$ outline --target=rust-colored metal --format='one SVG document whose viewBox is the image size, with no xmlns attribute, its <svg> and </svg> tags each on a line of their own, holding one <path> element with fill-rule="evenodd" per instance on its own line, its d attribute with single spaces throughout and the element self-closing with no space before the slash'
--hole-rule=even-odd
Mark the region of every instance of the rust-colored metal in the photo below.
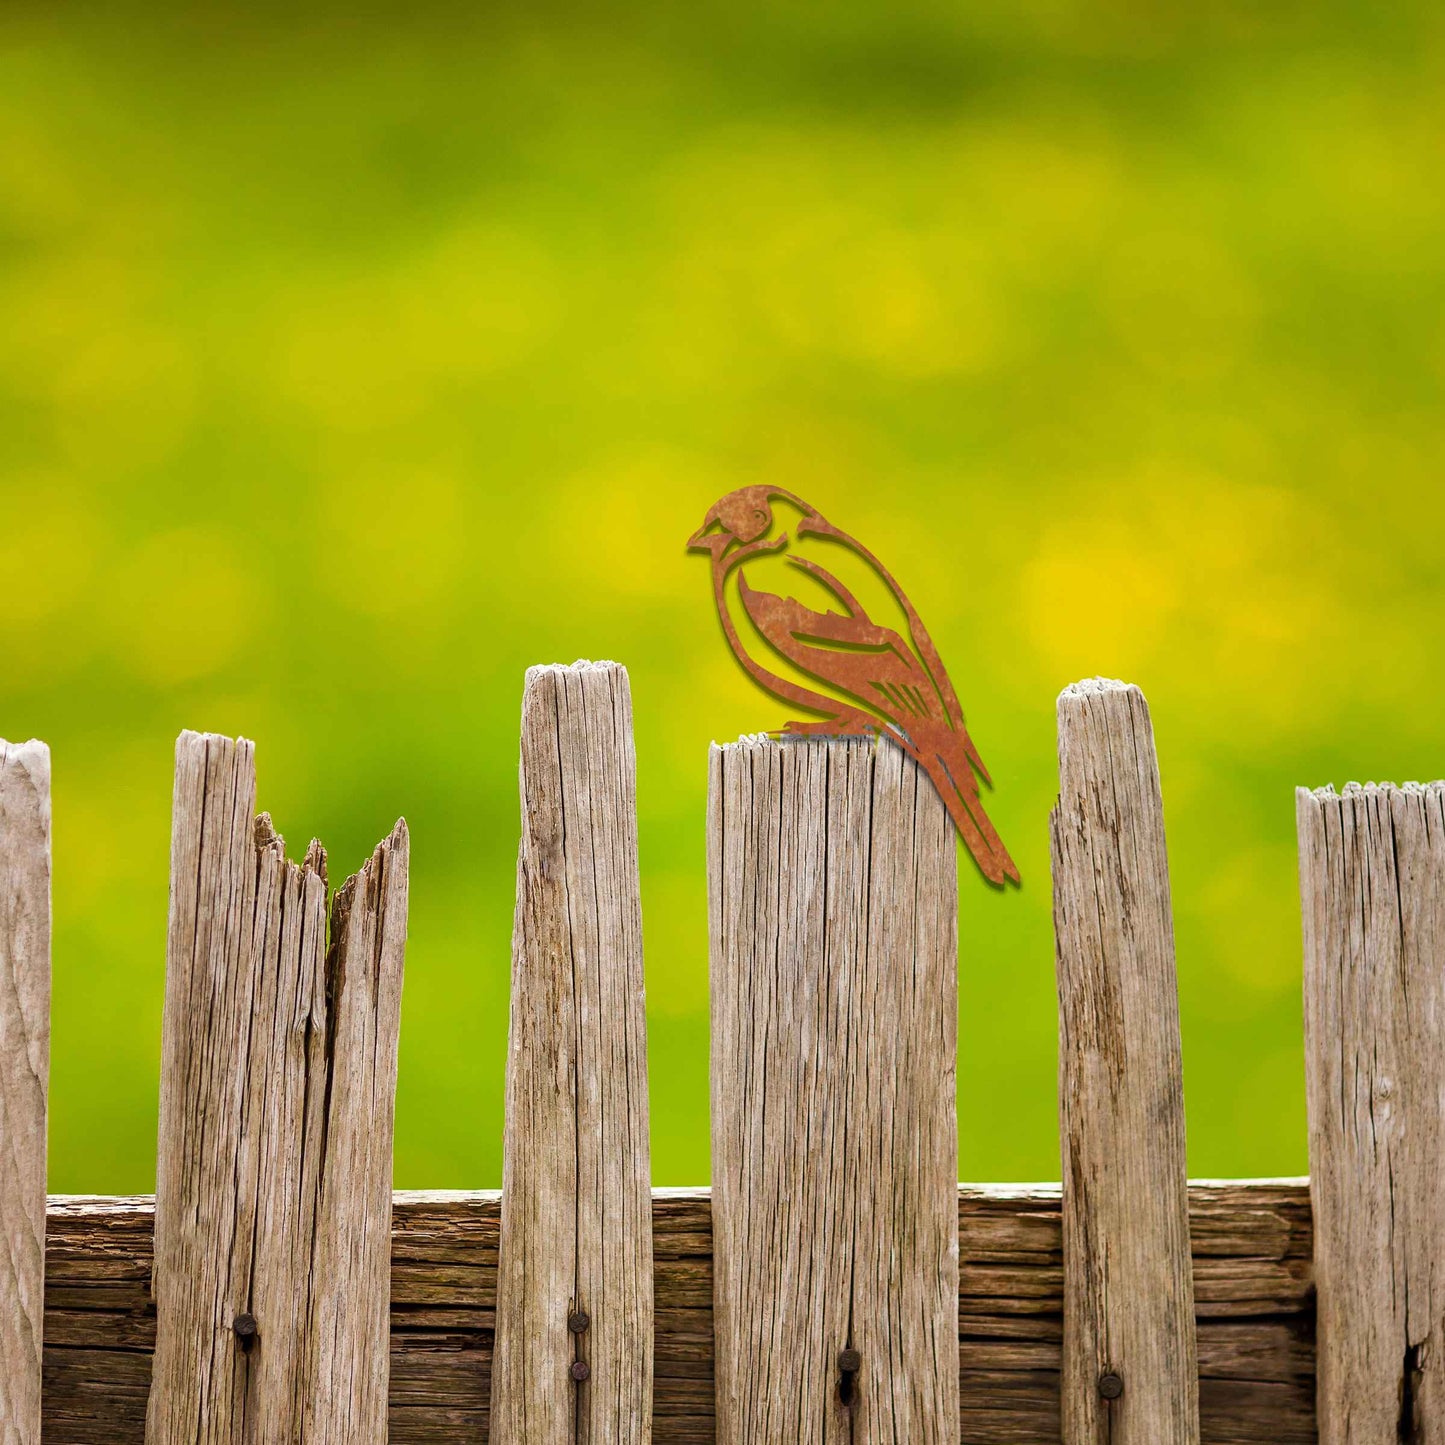
<svg viewBox="0 0 1445 1445">
<path fill-rule="evenodd" d="M 724 632 L 737 660 L 762 687 L 785 701 L 821 715 L 818 719 L 788 721 L 779 732 L 799 736 L 880 735 L 891 739 L 914 758 L 931 778 L 973 859 L 990 883 L 1019 882 L 1019 872 L 982 807 L 978 780 L 992 782 L 966 729 L 958 698 L 936 648 L 912 603 L 874 554 L 793 493 L 777 486 L 758 485 L 730 492 L 712 507 L 687 546 L 710 554 L 715 600 Z M 819 611 L 790 597 L 750 586 L 743 565 L 772 563 L 775 559 L 812 577 L 843 610 Z M 903 616 L 906 633 L 874 619 L 834 569 L 862 569 L 885 585 Z M 787 661 L 827 691 L 778 675 L 777 658 Z M 783 529 L 773 505 L 780 502 L 800 513 L 790 530 Z"/>
</svg>

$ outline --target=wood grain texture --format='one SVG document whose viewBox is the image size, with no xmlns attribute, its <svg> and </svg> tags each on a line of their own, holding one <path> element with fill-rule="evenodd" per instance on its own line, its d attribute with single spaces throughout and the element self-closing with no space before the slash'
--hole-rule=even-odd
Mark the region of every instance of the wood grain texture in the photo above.
<svg viewBox="0 0 1445 1445">
<path fill-rule="evenodd" d="M 1320 1440 L 1328 1445 L 1384 1441 L 1434 1445 L 1445 1440 L 1445 1134 L 1445 805 L 1445 783 L 1425 787 L 1355 786 L 1297 794 L 1305 966 L 1306 1053 L 1318 1310 Z"/>
<path fill-rule="evenodd" d="M 1304 1181 L 1191 1185 L 1190 1212 L 1198 1316 L 1202 1430 L 1204 1445 L 1311 1445 L 1315 1438 L 1310 1213 Z M 960 1440 L 967 1445 L 1058 1445 L 1062 1291 L 1060 1192 L 1057 1186 L 962 1186 L 957 1199 L 961 1263 L 957 1329 L 962 1402 Z M 393 1213 L 390 1417 L 391 1445 L 477 1445 L 487 1439 L 501 1198 L 488 1193 L 398 1193 Z M 45 1333 L 45 1424 L 47 1445 L 139 1445 L 155 1324 L 150 1291 L 152 1211 L 149 1199 L 53 1199 L 50 1210 Z M 661 1445 L 708 1445 L 715 1440 L 710 1207 L 706 1190 L 653 1191 L 656 1370 L 654 1438 Z"/>
<path fill-rule="evenodd" d="M 1184 1109 L 1172 918 L 1158 769 L 1147 704 L 1136 687 L 1096 679 L 1067 688 L 1059 700 L 1060 799 L 1051 821 L 1060 1035 L 1060 1079 L 1065 1281 L 1062 1434 L 1065 1445 L 1192 1445 L 1199 1440 L 1199 1400 L 1187 1206 Z"/>
<path fill-rule="evenodd" d="M 529 669 L 523 699 L 521 747 L 522 839 L 519 855 L 504 1153 L 503 1233 L 498 1290 L 495 1438 L 500 1445 L 641 1445 L 650 1440 L 653 1373 L 653 1295 L 645 1019 L 630 692 L 626 670 L 612 662 Z M 586 1329 L 569 1331 L 569 1315 L 586 1314 Z M 569 1372 L 579 1363 L 590 1373 L 579 1383 Z"/>
<path fill-rule="evenodd" d="M 770 741 L 759 738 L 712 750 L 709 819 L 712 1022 L 712 1123 L 715 1221 L 718 1440 L 727 1445 L 796 1445 L 797 1440 L 930 1445 L 959 1436 L 958 1376 L 955 1366 L 958 1263 L 956 1205 L 956 856 L 952 828 L 937 793 L 913 761 L 889 741 Z M 858 1351 L 862 1369 L 845 1382 L 838 1361 L 845 1348 Z"/>
<path fill-rule="evenodd" d="M 46 1205 L 46 1141 L 50 1011 L 51 902 L 50 897 L 50 759 L 43 743 L 10 744 L 0 739 L 0 1445 L 39 1445 L 41 1426 L 41 1376 Z"/>
<path fill-rule="evenodd" d="M 409 836 L 401 820 L 356 876 L 349 878 L 333 900 L 327 968 L 327 1080 L 314 1235 L 309 1263 L 306 1373 L 301 1438 L 308 1445 L 383 1445 L 387 1438 L 389 1298 L 394 1113 L 409 886 Z"/>
<path fill-rule="evenodd" d="M 254 819 L 255 773 L 250 743 L 185 732 L 177 743 L 161 1092 L 153 1290 L 157 1325 L 145 1436 L 149 1445 L 315 1442 L 319 1445 L 376 1445 L 385 1438 L 387 1294 L 390 1229 L 392 1110 L 406 913 L 408 837 L 402 823 L 337 896 L 328 950 L 325 854 L 314 842 L 300 866 L 290 863 L 267 817 Z M 249 1314 L 260 1331 L 250 1341 L 235 1323 Z"/>
</svg>

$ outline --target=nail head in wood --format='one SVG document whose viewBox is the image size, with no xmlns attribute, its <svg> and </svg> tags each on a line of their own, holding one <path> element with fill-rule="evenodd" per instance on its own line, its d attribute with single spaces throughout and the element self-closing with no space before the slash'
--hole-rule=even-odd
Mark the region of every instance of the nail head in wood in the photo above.
<svg viewBox="0 0 1445 1445">
<path fill-rule="evenodd" d="M 233 1323 L 233 1331 L 243 1351 L 249 1351 L 258 1337 L 259 1329 L 257 1319 L 248 1311 L 237 1316 Z"/>
<path fill-rule="evenodd" d="M 569 1373 L 574 1382 L 582 1383 L 590 1378 L 590 1367 L 585 1361 L 577 1360 L 572 1363 Z"/>
<path fill-rule="evenodd" d="M 1118 1374 L 1111 1372 L 1106 1372 L 1099 1377 L 1098 1388 L 1100 1396 L 1106 1400 L 1115 1400 L 1121 1397 L 1124 1391 L 1124 1382 Z"/>
<path fill-rule="evenodd" d="M 584 1311 L 575 1311 L 568 1317 L 568 1328 L 571 1333 L 578 1335 L 586 1333 L 590 1326 L 590 1316 Z"/>
<path fill-rule="evenodd" d="M 857 1374 L 861 1369 L 861 1356 L 858 1350 L 850 1347 L 841 1351 L 838 1360 L 838 1366 L 841 1372 L 847 1374 Z"/>
</svg>

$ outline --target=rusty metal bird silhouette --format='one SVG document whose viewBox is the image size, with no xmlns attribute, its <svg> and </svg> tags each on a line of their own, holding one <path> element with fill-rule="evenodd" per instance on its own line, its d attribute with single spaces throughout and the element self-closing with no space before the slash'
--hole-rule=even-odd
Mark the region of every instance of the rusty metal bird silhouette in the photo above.
<svg viewBox="0 0 1445 1445">
<path fill-rule="evenodd" d="M 800 736 L 880 735 L 891 739 L 913 757 L 930 777 L 980 871 L 994 885 L 1020 881 L 1018 870 L 981 805 L 979 782 L 992 783 L 966 728 L 959 701 L 938 652 L 913 604 L 874 554 L 793 493 L 777 486 L 757 485 L 730 492 L 711 508 L 687 546 L 710 554 L 715 601 L 728 644 L 746 671 L 772 695 L 821 716 L 784 723 L 781 733 Z M 790 594 L 801 588 L 813 592 L 813 607 Z M 776 669 L 788 665 L 806 680 L 793 680 Z M 765 580 L 778 590 L 762 590 Z"/>
</svg>

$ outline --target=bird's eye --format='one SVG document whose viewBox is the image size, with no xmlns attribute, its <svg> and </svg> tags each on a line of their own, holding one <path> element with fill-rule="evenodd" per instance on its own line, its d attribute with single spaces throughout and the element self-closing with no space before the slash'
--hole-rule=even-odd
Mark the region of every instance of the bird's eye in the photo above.
<svg viewBox="0 0 1445 1445">
<path fill-rule="evenodd" d="M 754 512 L 755 518 L 759 520 L 766 520 L 766 514 L 763 510 L 759 509 Z"/>
</svg>

